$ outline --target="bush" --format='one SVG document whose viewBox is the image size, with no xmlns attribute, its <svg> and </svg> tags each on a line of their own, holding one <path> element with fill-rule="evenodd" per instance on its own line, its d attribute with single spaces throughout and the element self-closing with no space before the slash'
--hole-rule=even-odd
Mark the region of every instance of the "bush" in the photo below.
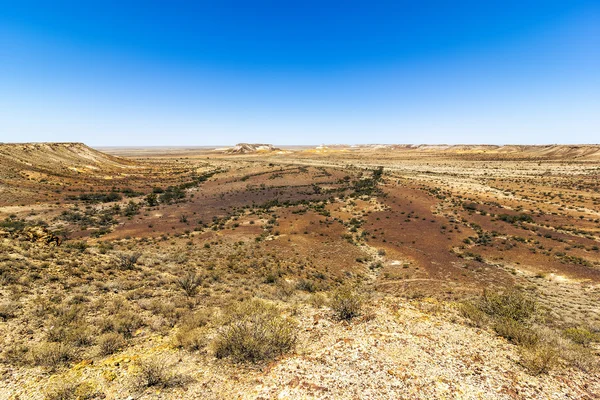
<svg viewBox="0 0 600 400">
<path fill-rule="evenodd" d="M 126 346 L 127 342 L 121 334 L 112 332 L 101 335 L 98 340 L 99 348 L 99 354 L 103 356 L 109 355 L 114 353 L 118 351 Z"/>
<path fill-rule="evenodd" d="M 199 311 L 197 312 L 188 314 L 182 318 L 179 328 L 173 339 L 174 346 L 192 351 L 196 351 L 202 349 L 206 344 L 206 332 L 204 328 L 208 323 L 211 317 L 211 312 Z"/>
<path fill-rule="evenodd" d="M 523 348 L 521 355 L 521 363 L 532 375 L 537 375 L 549 372 L 552 369 L 558 364 L 558 352 L 553 345 L 544 343 L 536 346 Z"/>
<path fill-rule="evenodd" d="M 498 219 L 508 223 L 525 222 L 533 222 L 533 218 L 529 215 L 525 214 L 511 215 L 506 214 L 502 214 L 498 216 Z"/>
<path fill-rule="evenodd" d="M 168 388 L 178 386 L 182 386 L 186 383 L 186 379 L 182 376 L 177 374 L 174 370 L 175 369 L 174 364 L 170 359 L 165 356 L 154 356 L 136 362 L 137 370 L 135 376 L 137 386 L 141 388 L 155 387 L 158 388 Z"/>
<path fill-rule="evenodd" d="M 18 304 L 14 302 L 9 302 L 11 303 L 0 304 L 0 320 L 5 321 L 9 319 L 14 318 L 17 312 L 18 308 Z"/>
<path fill-rule="evenodd" d="M 529 327 L 520 322 L 510 318 L 501 318 L 494 321 L 493 327 L 497 334 L 507 339 L 515 344 L 525 346 L 533 346 L 538 343 L 539 339 L 538 333 Z"/>
<path fill-rule="evenodd" d="M 488 315 L 479 308 L 478 304 L 471 302 L 465 302 L 460 304 L 459 305 L 459 311 L 462 316 L 468 319 L 477 327 L 482 328 L 488 323 L 489 319 Z"/>
<path fill-rule="evenodd" d="M 143 321 L 139 314 L 132 311 L 122 311 L 115 315 L 105 317 L 101 322 L 101 330 L 104 332 L 117 332 L 121 334 L 126 338 L 132 337 L 135 330 L 143 325 Z"/>
<path fill-rule="evenodd" d="M 236 361 L 245 362 L 256 362 L 273 359 L 293 349 L 297 339 L 297 326 L 295 322 L 280 315 L 280 310 L 275 306 L 259 300 L 251 300 L 228 307 L 224 313 L 222 324 L 213 343 L 214 354 L 218 358 L 229 357 Z"/>
<path fill-rule="evenodd" d="M 138 260 L 141 255 L 140 253 L 136 253 L 126 254 L 122 253 L 117 255 L 117 263 L 119 268 L 123 270 L 130 270 L 134 268 Z"/>
<path fill-rule="evenodd" d="M 311 280 L 301 279 L 297 282 L 296 287 L 296 289 L 299 290 L 305 291 L 311 293 L 313 293 L 317 291 L 317 286 L 314 281 Z"/>
<path fill-rule="evenodd" d="M 571 344 L 570 346 L 565 346 L 561 349 L 560 356 L 569 364 L 583 371 L 592 371 L 597 370 L 600 366 L 597 358 L 590 348 L 575 344 Z"/>
<path fill-rule="evenodd" d="M 184 276 L 176 280 L 177 285 L 185 292 L 187 296 L 191 297 L 195 295 L 199 286 L 202 282 L 202 278 L 194 272 L 190 271 Z"/>
<path fill-rule="evenodd" d="M 61 379 L 49 385 L 45 392 L 45 400 L 89 400 L 99 398 L 104 398 L 103 394 L 97 391 L 95 387 L 91 383 L 71 378 L 62 377 Z"/>
<path fill-rule="evenodd" d="M 568 328 L 564 330 L 564 336 L 566 337 L 575 343 L 585 346 L 589 346 L 590 343 L 598 341 L 599 339 L 598 335 L 591 332 L 587 329 L 583 327 L 571 327 L 573 328 Z"/>
<path fill-rule="evenodd" d="M 337 318 L 341 320 L 350 320 L 360 315 L 363 304 L 363 297 L 348 287 L 342 287 L 334 292 L 331 302 L 331 306 Z"/>
<path fill-rule="evenodd" d="M 61 343 L 50 343 L 46 342 L 40 344 L 33 349 L 32 350 L 32 358 L 35 365 L 37 365 L 55 368 L 62 364 L 70 362 L 74 359 L 74 351 L 72 345 Z"/>
<path fill-rule="evenodd" d="M 491 317 L 504 319 L 505 318 L 511 319 L 518 322 L 526 322 L 530 320 L 534 314 L 537 308 L 535 302 L 520 292 L 514 289 L 501 293 L 493 292 L 486 289 L 481 298 L 479 304 L 480 309 Z"/>
</svg>

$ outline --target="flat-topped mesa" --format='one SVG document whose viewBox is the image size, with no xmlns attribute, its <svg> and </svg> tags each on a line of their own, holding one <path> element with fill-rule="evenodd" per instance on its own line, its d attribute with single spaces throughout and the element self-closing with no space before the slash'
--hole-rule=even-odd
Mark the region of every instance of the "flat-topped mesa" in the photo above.
<svg viewBox="0 0 600 400">
<path fill-rule="evenodd" d="M 224 153 L 229 154 L 243 154 L 262 153 L 278 151 L 282 150 L 276 147 L 271 144 L 245 143 L 238 143 L 234 147 L 224 150 Z"/>
<path fill-rule="evenodd" d="M 311 152 L 343 151 L 348 150 L 362 152 L 375 152 L 380 151 L 391 152 L 399 155 L 406 154 L 425 154 L 429 156 L 439 155 L 443 157 L 482 158 L 501 160 L 526 159 L 535 160 L 562 160 L 567 161 L 575 159 L 586 161 L 595 161 L 600 160 L 600 144 L 560 144 L 538 145 L 522 145 L 464 144 L 362 144 L 345 146 L 321 145 L 307 151 Z"/>
</svg>

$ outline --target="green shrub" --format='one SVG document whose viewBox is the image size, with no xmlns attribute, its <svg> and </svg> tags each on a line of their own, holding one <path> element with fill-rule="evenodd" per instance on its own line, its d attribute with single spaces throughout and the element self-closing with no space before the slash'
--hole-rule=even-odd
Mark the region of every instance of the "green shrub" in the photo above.
<svg viewBox="0 0 600 400">
<path fill-rule="evenodd" d="M 535 302 L 519 291 L 513 289 L 502 293 L 490 291 L 486 289 L 481 298 L 479 304 L 480 309 L 491 317 L 496 318 L 507 318 L 519 322 L 528 322 L 534 315 L 537 308 Z"/>
<path fill-rule="evenodd" d="M 494 329 L 498 335 L 503 337 L 515 344 L 525 346 L 533 346 L 539 342 L 539 336 L 537 332 L 523 323 L 510 318 L 503 317 L 495 320 L 493 324 Z"/>
<path fill-rule="evenodd" d="M 598 341 L 599 339 L 598 335 L 590 331 L 584 327 L 571 327 L 573 328 L 568 328 L 564 330 L 564 336 L 566 337 L 575 343 L 585 346 L 589 346 L 590 343 Z"/>
<path fill-rule="evenodd" d="M 259 300 L 250 300 L 229 307 L 225 310 L 221 327 L 213 344 L 214 353 L 217 358 L 229 357 L 235 361 L 246 362 L 256 362 L 273 359 L 284 353 L 291 351 L 294 347 L 297 339 L 297 324 L 288 318 L 282 317 L 279 309 L 275 306 Z"/>
</svg>

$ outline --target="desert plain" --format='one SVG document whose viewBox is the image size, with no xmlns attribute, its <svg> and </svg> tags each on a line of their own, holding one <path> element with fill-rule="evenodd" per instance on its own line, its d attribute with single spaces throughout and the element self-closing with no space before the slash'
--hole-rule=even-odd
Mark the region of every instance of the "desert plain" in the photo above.
<svg viewBox="0 0 600 400">
<path fill-rule="evenodd" d="M 80 143 L 0 144 L 0 399 L 446 399 L 600 399 L 600 146 L 348 145 L 277 147 L 266 144 L 245 144 L 221 148 L 92 148 Z"/>
</svg>

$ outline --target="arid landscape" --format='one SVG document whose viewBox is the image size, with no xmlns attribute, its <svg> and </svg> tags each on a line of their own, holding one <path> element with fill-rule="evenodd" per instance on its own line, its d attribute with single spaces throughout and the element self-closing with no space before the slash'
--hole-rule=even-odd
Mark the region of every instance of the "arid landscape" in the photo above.
<svg viewBox="0 0 600 400">
<path fill-rule="evenodd" d="M 94 149 L 80 143 L 0 144 L 0 399 L 359 399 L 445 399 L 600 399 L 600 146 L 332 145 L 290 147 L 248 143 L 222 148 L 115 147 Z"/>
</svg>

